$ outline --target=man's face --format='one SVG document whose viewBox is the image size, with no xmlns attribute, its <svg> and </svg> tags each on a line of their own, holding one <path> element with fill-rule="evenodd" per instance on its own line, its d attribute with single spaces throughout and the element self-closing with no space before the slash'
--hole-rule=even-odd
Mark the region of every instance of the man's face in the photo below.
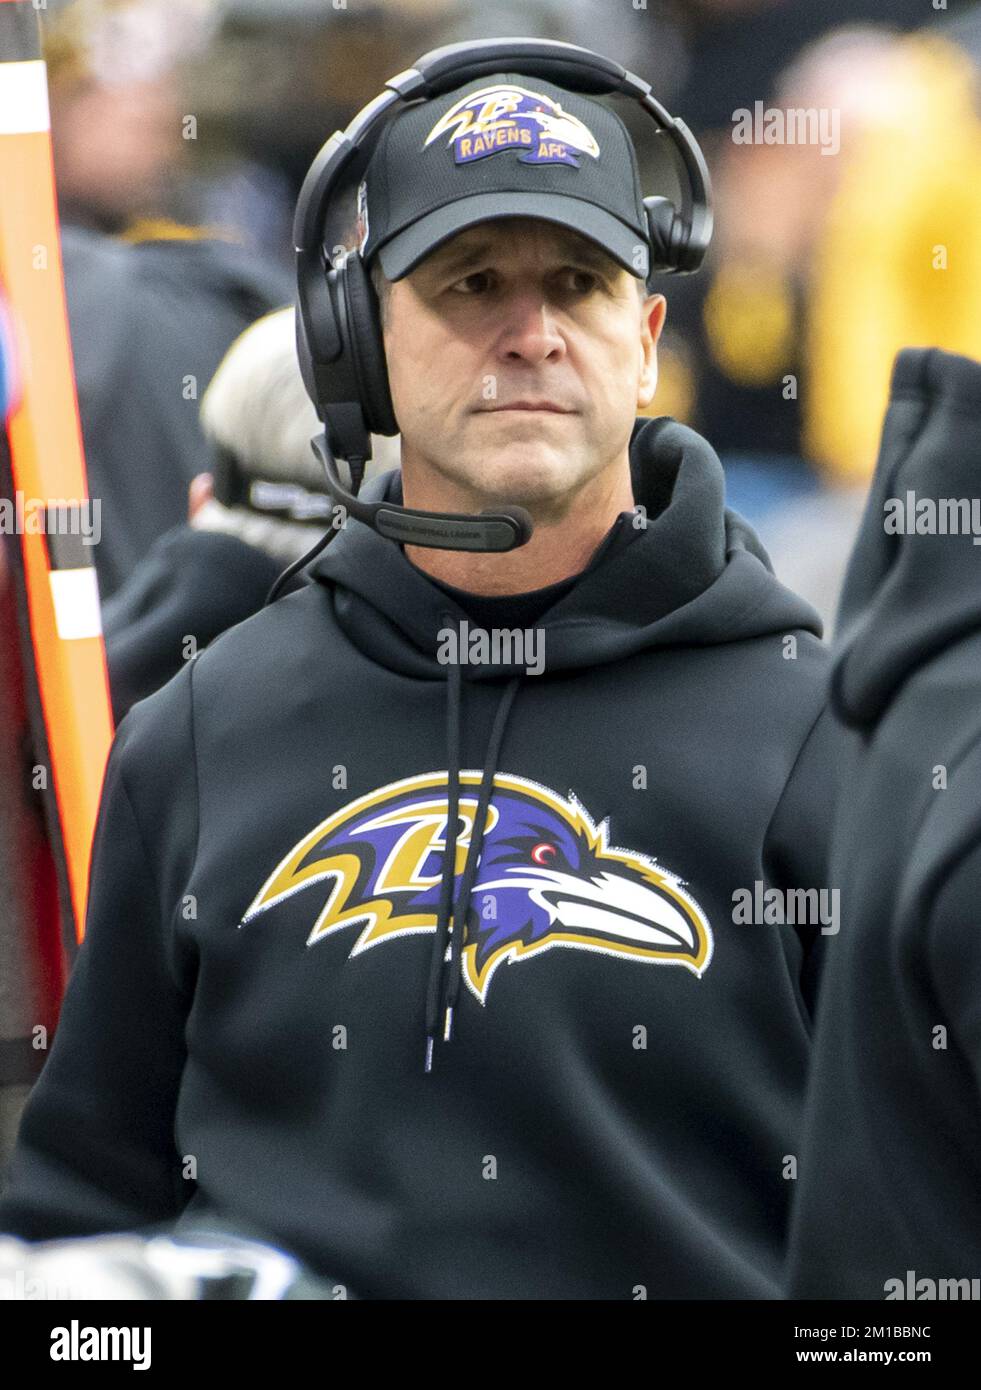
<svg viewBox="0 0 981 1390">
<path fill-rule="evenodd" d="M 652 400 L 656 384 L 656 344 L 666 311 L 663 295 L 641 296 L 637 280 L 590 240 L 538 219 L 517 218 L 481 224 L 458 234 L 391 287 L 384 336 L 391 390 L 402 439 L 403 471 L 415 482 L 428 468 L 483 506 L 506 500 L 535 509 L 536 514 L 561 516 L 581 486 L 605 468 L 622 465 L 636 414 Z"/>
</svg>

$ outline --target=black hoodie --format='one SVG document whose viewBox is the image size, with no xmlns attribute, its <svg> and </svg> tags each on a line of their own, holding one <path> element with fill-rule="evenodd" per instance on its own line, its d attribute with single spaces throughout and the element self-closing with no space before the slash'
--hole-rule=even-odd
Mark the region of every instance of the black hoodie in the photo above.
<svg viewBox="0 0 981 1390">
<path fill-rule="evenodd" d="M 260 610 L 271 587 L 286 564 L 234 535 L 194 528 L 187 524 L 175 527 L 157 539 L 120 589 L 102 605 L 102 620 L 114 718 L 118 724 L 133 704 L 153 693 L 179 671 L 188 654 L 188 637 L 201 649 L 227 629 Z"/>
<path fill-rule="evenodd" d="M 972 534 L 890 534 L 900 521 L 925 528 L 938 499 L 973 501 L 977 520 L 981 488 L 981 365 L 940 351 L 908 350 L 897 357 L 877 472 L 843 593 L 833 686 L 845 783 L 851 788 L 835 825 L 829 877 L 841 890 L 841 931 L 828 945 L 789 1262 L 789 1294 L 809 1298 L 978 1298 L 978 1288 L 944 1281 L 981 1280 L 981 552 Z"/>
<path fill-rule="evenodd" d="M 819 731 L 826 663 L 816 614 L 775 580 L 753 531 L 724 507 L 722 467 L 701 437 L 665 418 L 636 423 L 631 448 L 634 495 L 650 524 L 624 512 L 592 564 L 539 619 L 543 673 L 505 662 L 445 664 L 447 629 L 466 615 L 391 542 L 351 521 L 312 567 L 313 582 L 224 634 L 167 685 L 128 713 L 113 744 L 98 825 L 87 927 L 54 1047 L 26 1109 L 0 1225 L 32 1239 L 167 1220 L 182 1211 L 241 1217 L 362 1297 L 579 1298 L 773 1297 L 778 1292 L 789 1195 L 784 1162 L 794 1151 L 809 1052 L 812 929 L 733 924 L 733 892 L 762 879 L 763 857 L 793 884 L 820 883 L 827 772 Z M 401 499 L 398 471 L 371 480 L 364 496 Z M 447 934 L 452 896 L 466 930 Z"/>
</svg>

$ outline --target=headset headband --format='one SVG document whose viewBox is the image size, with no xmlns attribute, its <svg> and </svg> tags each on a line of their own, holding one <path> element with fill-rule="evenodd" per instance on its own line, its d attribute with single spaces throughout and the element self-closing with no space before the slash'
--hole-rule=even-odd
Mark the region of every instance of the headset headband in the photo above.
<svg viewBox="0 0 981 1390">
<path fill-rule="evenodd" d="M 343 132 L 336 132 L 324 146 L 311 167 L 301 188 L 294 219 L 294 245 L 298 255 L 316 254 L 328 198 L 348 161 L 363 147 L 392 106 L 420 99 L 432 99 L 469 81 L 504 70 L 539 77 L 584 94 L 599 95 L 623 94 L 637 100 L 664 133 L 669 135 L 683 167 L 681 217 L 690 229 L 688 243 L 701 262 L 712 235 L 710 176 L 702 151 L 683 120 L 672 115 L 654 98 L 650 84 L 612 60 L 584 48 L 555 40 L 518 39 L 510 41 L 486 40 L 443 46 L 421 57 L 415 66 L 386 81 L 385 90 L 359 113 Z"/>
</svg>

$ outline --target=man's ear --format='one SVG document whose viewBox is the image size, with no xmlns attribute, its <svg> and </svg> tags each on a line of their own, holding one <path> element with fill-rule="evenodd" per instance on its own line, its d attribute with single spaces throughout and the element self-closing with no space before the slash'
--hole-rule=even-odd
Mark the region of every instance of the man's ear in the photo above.
<svg viewBox="0 0 981 1390">
<path fill-rule="evenodd" d="M 195 515 L 205 503 L 213 499 L 213 475 L 206 472 L 195 475 L 189 484 L 188 499 L 188 521 L 192 521 Z"/>
<path fill-rule="evenodd" d="M 658 378 L 656 350 L 666 316 L 666 299 L 661 293 L 646 296 L 641 309 L 641 336 L 640 340 L 641 362 L 641 372 L 638 384 L 637 406 L 643 410 L 652 403 L 655 394 Z"/>
</svg>

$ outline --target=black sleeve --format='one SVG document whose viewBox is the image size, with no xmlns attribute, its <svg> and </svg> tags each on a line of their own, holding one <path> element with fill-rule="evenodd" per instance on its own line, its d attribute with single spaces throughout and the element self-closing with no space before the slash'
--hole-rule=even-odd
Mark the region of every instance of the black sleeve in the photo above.
<svg viewBox="0 0 981 1390">
<path fill-rule="evenodd" d="M 793 889 L 826 889 L 830 895 L 836 891 L 829 878 L 830 847 L 845 736 L 827 705 L 822 708 L 799 752 L 764 838 L 763 867 L 766 884 L 785 891 Z M 834 922 L 823 928 L 820 924 L 794 927 L 801 946 L 800 986 L 802 998 L 813 1020 L 823 960 Z M 838 899 L 826 896 L 825 902 L 832 906 Z"/>
<path fill-rule="evenodd" d="M 0 1230 L 36 1240 L 135 1228 L 176 1218 L 193 1193 L 194 1184 L 183 1179 L 174 1137 L 176 1099 L 185 1059 L 184 1027 L 193 988 L 193 968 L 173 944 L 172 927 L 180 912 L 179 878 L 184 857 L 175 851 L 182 837 L 193 854 L 197 830 L 196 778 L 190 724 L 191 667 L 156 696 L 133 710 L 117 731 L 108 760 L 94 838 L 85 934 L 71 973 L 51 1051 L 25 1107 L 0 1206 Z"/>
<path fill-rule="evenodd" d="M 259 611 L 273 582 L 285 566 L 258 548 L 234 536 L 198 530 L 186 525 L 173 529 L 158 540 L 118 591 L 103 606 L 103 623 L 114 718 L 120 722 L 132 705 L 157 691 L 186 665 L 186 639 L 193 636 L 199 651 L 232 626 Z"/>
</svg>

